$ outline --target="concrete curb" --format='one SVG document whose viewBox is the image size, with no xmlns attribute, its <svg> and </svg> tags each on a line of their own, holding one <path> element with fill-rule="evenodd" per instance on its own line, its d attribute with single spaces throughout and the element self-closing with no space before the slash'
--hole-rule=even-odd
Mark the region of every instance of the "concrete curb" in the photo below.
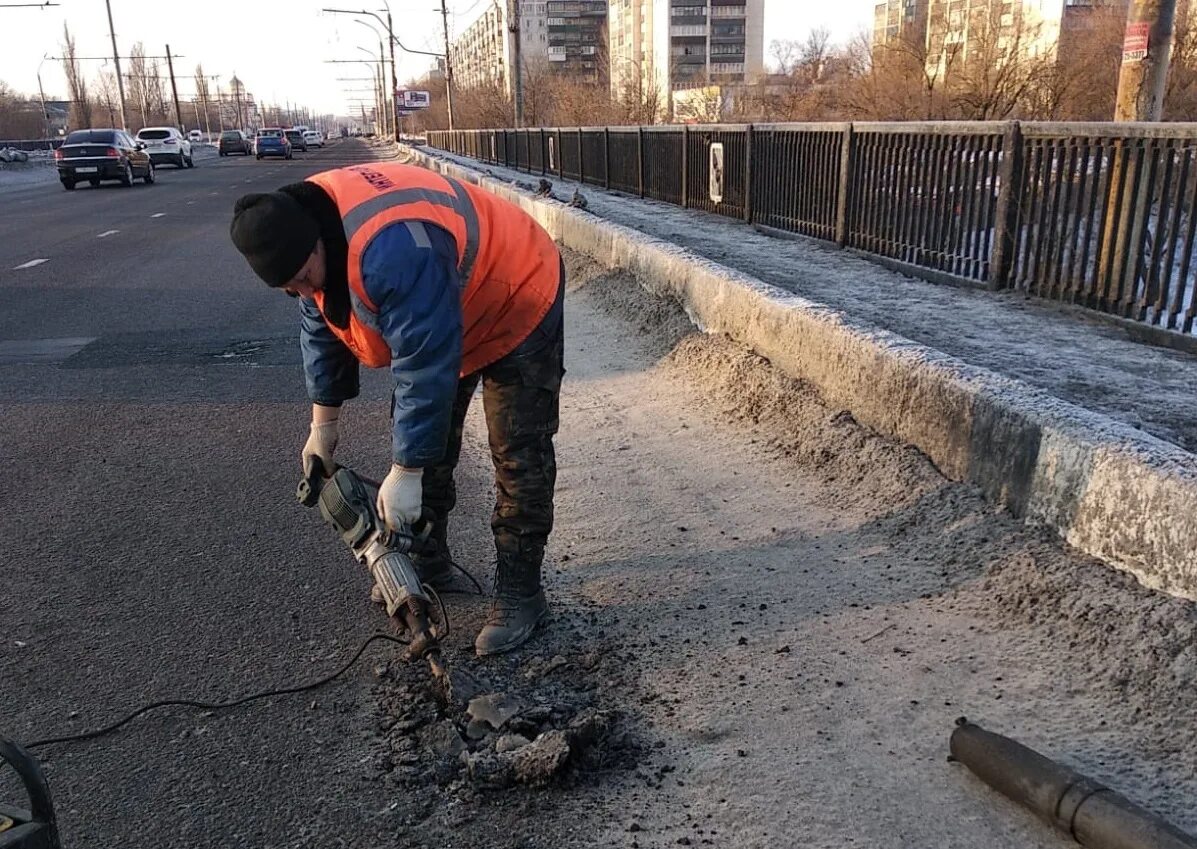
<svg viewBox="0 0 1197 849">
<path fill-rule="evenodd" d="M 409 147 L 413 161 L 440 173 L 473 183 L 515 203 L 535 217 L 559 243 L 634 275 L 649 292 L 677 299 L 702 331 L 725 334 L 746 344 L 787 373 L 815 384 L 829 404 L 849 410 L 858 421 L 924 451 L 948 478 L 975 483 L 991 499 L 1031 523 L 1052 528 L 1072 546 L 1135 575 L 1146 586 L 1197 601 L 1197 455 L 1019 382 L 964 362 L 695 255 L 679 247 L 552 200 L 542 199 L 474 170 Z"/>
</svg>

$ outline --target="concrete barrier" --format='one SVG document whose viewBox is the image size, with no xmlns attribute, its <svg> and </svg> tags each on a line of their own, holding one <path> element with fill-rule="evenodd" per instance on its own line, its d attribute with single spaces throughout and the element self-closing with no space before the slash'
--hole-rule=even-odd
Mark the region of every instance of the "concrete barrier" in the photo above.
<svg viewBox="0 0 1197 849">
<path fill-rule="evenodd" d="M 976 483 L 989 498 L 1031 523 L 1051 527 L 1072 546 L 1135 575 L 1144 585 L 1197 601 L 1197 455 L 1021 383 L 885 331 L 664 242 L 554 200 L 542 199 L 479 171 L 409 148 L 413 161 L 451 177 L 474 183 L 519 205 L 539 221 L 558 242 L 635 276 L 648 291 L 678 300 L 701 331 L 724 334 L 746 344 L 787 373 L 815 384 L 829 404 L 848 410 L 859 422 L 923 450 L 949 479 Z"/>
</svg>

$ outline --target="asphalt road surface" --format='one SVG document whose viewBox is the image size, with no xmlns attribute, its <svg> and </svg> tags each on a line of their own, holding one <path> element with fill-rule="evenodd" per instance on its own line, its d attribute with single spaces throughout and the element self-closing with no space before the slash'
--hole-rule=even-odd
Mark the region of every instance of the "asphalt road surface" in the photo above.
<svg viewBox="0 0 1197 849">
<path fill-rule="evenodd" d="M 329 672 L 377 625 L 362 581 L 328 530 L 296 505 L 293 496 L 308 417 L 298 355 L 296 305 L 256 280 L 227 237 L 234 200 L 245 192 L 270 190 L 325 169 L 376 157 L 365 143 L 346 140 L 289 161 L 207 157 L 193 170 L 160 169 L 156 185 L 82 187 L 68 194 L 56 182 L 6 191 L 0 245 L 0 429 L 5 472 L 0 487 L 0 732 L 21 740 L 91 728 L 151 699 L 192 697 L 213 701 Z M 49 752 L 49 769 L 69 846 L 290 846 L 315 834 L 324 846 L 363 839 L 363 821 L 390 802 L 383 793 L 346 793 L 335 777 L 365 754 L 361 718 L 372 667 L 366 662 L 331 693 L 277 700 L 215 719 L 194 715 L 150 715 L 130 733 Z M 358 462 L 385 469 L 387 443 L 380 437 Z M 17 802 L 10 782 L 0 799 Z"/>
<path fill-rule="evenodd" d="M 1197 705 L 1197 615 L 1191 603 L 1163 597 L 994 510 L 971 488 L 945 481 L 918 451 L 878 437 L 738 345 L 695 333 L 684 317 L 625 277 L 568 254 L 566 381 L 562 398 L 557 517 L 545 570 L 554 623 L 519 653 L 482 663 L 468 654 L 484 606 L 476 597 L 453 597 L 448 659 L 524 703 L 540 729 L 599 709 L 609 724 L 542 787 L 488 786 L 459 756 L 497 759 L 498 732 L 479 739 L 430 708 L 423 671 L 381 646 L 331 686 L 214 714 L 177 708 L 153 713 L 100 740 L 43 748 L 67 847 L 410 847 L 479 849 L 867 847 L 871 848 L 1054 849 L 1061 838 L 945 759 L 952 722 L 961 715 L 1021 739 L 1117 788 L 1193 830 L 1197 769 Z M 308 416 L 297 347 L 296 304 L 256 281 L 227 238 L 234 199 L 377 153 L 350 140 L 288 162 L 206 158 L 194 171 L 161 170 L 157 185 L 64 191 L 55 184 L 5 189 L 0 202 L 0 733 L 24 741 L 94 728 L 159 698 L 217 700 L 324 676 L 384 622 L 363 575 L 331 531 L 293 501 Z M 459 560 L 488 582 L 490 474 L 484 424 L 477 403 L 468 420 L 451 538 Z M 339 460 L 377 474 L 388 465 L 387 375 L 371 373 L 345 414 Z M 11 775 L 0 775 L 0 801 L 21 801 Z"/>
</svg>

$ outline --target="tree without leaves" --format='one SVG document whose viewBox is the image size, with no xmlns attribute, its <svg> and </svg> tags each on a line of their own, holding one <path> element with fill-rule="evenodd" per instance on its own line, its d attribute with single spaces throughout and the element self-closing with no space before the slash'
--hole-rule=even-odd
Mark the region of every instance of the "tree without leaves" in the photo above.
<svg viewBox="0 0 1197 849">
<path fill-rule="evenodd" d="M 154 124 L 170 124 L 174 122 L 168 117 L 171 111 L 167 104 L 166 91 L 163 72 L 158 59 L 153 59 L 146 69 L 146 81 L 147 101 L 150 107 L 150 115 L 148 119 Z"/>
<path fill-rule="evenodd" d="M 130 131 L 140 129 L 148 124 L 149 109 L 148 94 L 146 83 L 147 72 L 144 47 L 141 42 L 137 42 L 131 49 L 126 74 L 126 84 L 128 97 L 136 110 L 138 116 L 134 126 L 129 127 Z"/>
<path fill-rule="evenodd" d="M 92 126 L 92 106 L 89 96 L 86 79 L 78 61 L 75 41 L 70 32 L 68 25 L 64 22 L 63 64 L 72 103 L 71 108 L 72 125 L 84 128 Z"/>
<path fill-rule="evenodd" d="M 788 76 L 793 74 L 797 66 L 801 52 L 801 45 L 796 40 L 786 39 L 784 40 L 774 40 L 770 42 L 769 53 L 778 74 Z"/>
<path fill-rule="evenodd" d="M 45 131 L 45 124 L 41 114 L 40 100 L 20 94 L 0 80 L 0 138 L 17 139 L 26 139 L 41 138 Z"/>
<path fill-rule="evenodd" d="M 825 27 L 818 27 L 810 31 L 801 46 L 793 73 L 800 75 L 804 82 L 813 84 L 819 81 L 822 77 L 833 49 L 830 30 Z"/>
<path fill-rule="evenodd" d="M 119 94 L 115 73 L 110 71 L 101 71 L 99 75 L 96 93 L 98 110 L 106 116 L 109 126 L 117 127 L 120 115 Z"/>
<path fill-rule="evenodd" d="M 657 123 L 663 111 L 664 95 L 660 84 L 651 71 L 638 63 L 627 61 L 617 74 L 613 91 L 614 123 L 626 125 L 649 125 Z"/>
<path fill-rule="evenodd" d="M 203 128 L 206 132 L 210 132 L 212 122 L 209 110 L 211 99 L 208 78 L 204 73 L 202 63 L 196 65 L 194 79 L 196 90 L 196 97 L 201 105 Z"/>
<path fill-rule="evenodd" d="M 1197 8 L 1191 8 L 1189 14 L 1182 14 L 1178 11 L 1175 26 L 1171 65 L 1165 93 L 1164 113 L 1166 120 L 1185 121 L 1197 121 L 1197 28 L 1194 24 L 1194 17 L 1197 13 Z"/>
<path fill-rule="evenodd" d="M 948 75 L 949 97 L 958 115 L 967 120 L 1003 120 L 1017 114 L 1020 107 L 1025 104 L 1038 80 L 1051 79 L 1056 55 L 1046 51 L 1037 55 L 1031 49 L 1039 35 L 1039 26 L 1029 22 L 1020 10 L 1015 10 L 1011 24 L 1002 24 L 1002 6 L 995 4 L 970 13 L 968 48 L 954 65 L 954 72 Z"/>
</svg>

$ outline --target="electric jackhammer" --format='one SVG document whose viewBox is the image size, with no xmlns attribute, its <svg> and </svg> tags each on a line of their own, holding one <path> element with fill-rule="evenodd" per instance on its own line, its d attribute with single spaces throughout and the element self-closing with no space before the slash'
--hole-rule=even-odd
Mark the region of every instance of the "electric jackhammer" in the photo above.
<svg viewBox="0 0 1197 849">
<path fill-rule="evenodd" d="M 396 531 L 390 530 L 378 515 L 376 504 L 380 484 L 343 467 L 336 468 L 330 476 L 318 458 L 312 457 L 297 490 L 297 500 L 306 507 L 319 505 L 320 515 L 336 530 L 358 561 L 365 566 L 381 591 L 388 615 L 398 620 L 410 638 L 409 653 L 411 658 L 427 658 L 435 675 L 442 678 L 447 674 L 441 657 L 439 642 L 445 635 L 432 618 L 432 608 L 441 606 L 434 591 L 422 584 L 410 554 L 421 551 L 430 544 L 432 524 L 425 517 L 411 527 Z"/>
</svg>

